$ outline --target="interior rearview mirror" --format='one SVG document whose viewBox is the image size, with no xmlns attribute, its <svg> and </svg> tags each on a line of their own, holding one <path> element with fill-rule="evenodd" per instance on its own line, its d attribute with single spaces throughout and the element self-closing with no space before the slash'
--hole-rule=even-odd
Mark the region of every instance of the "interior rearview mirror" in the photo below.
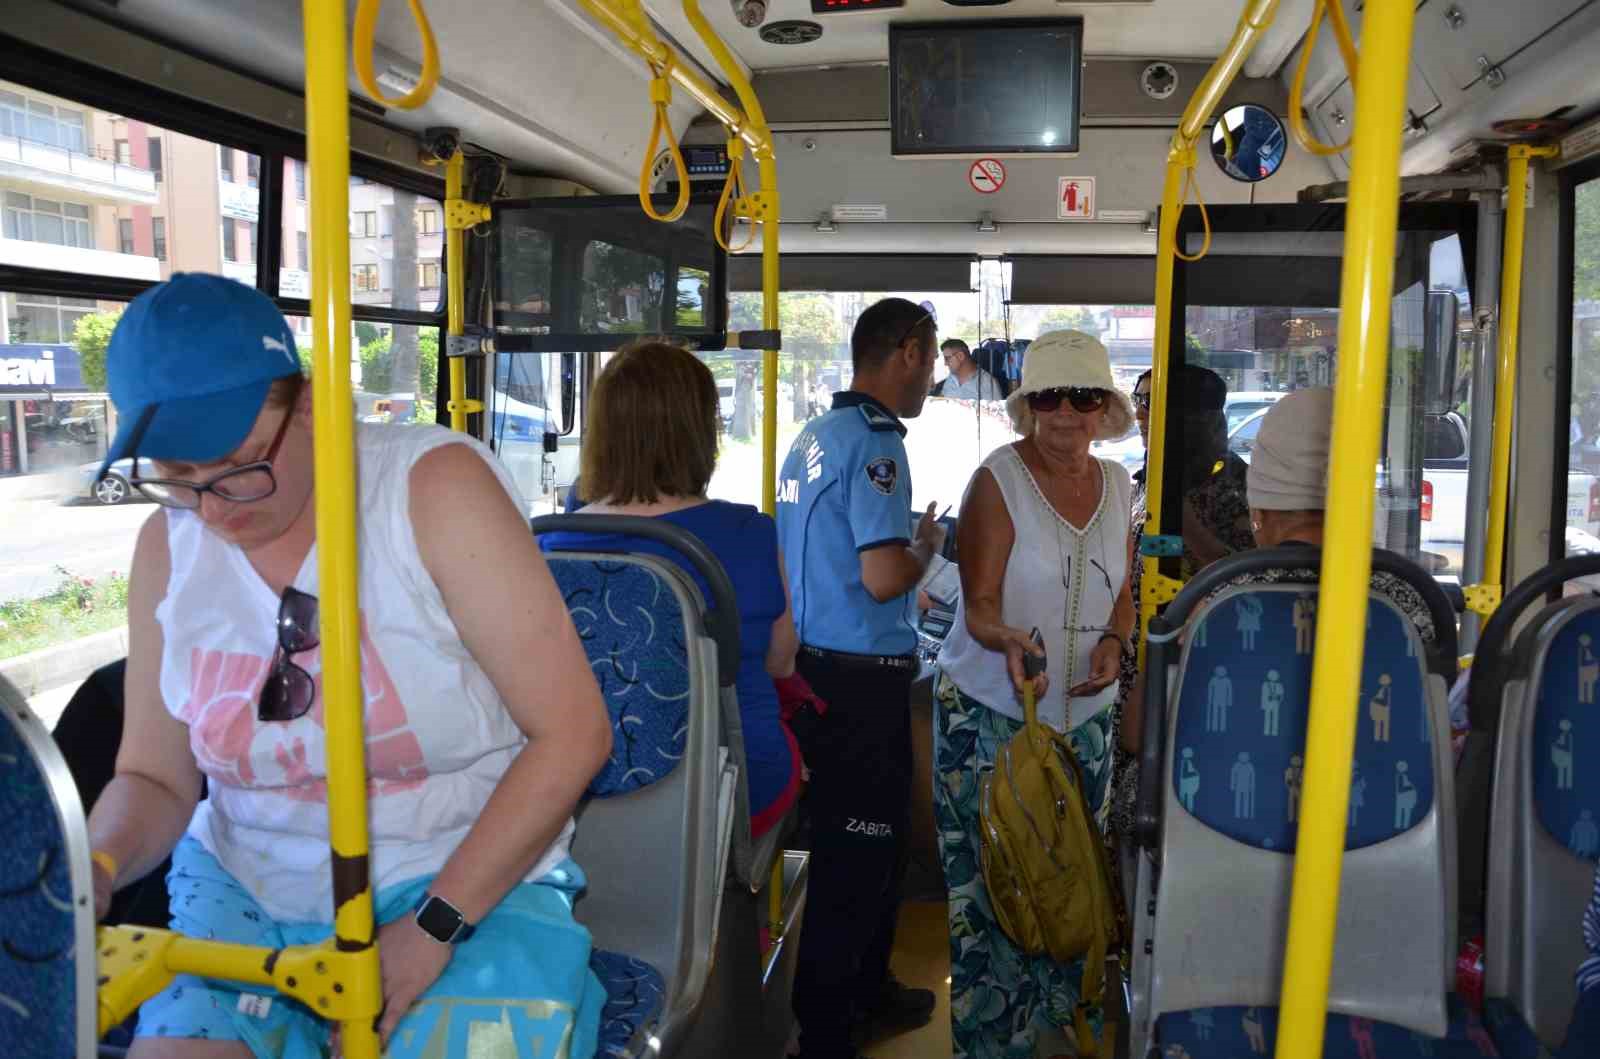
<svg viewBox="0 0 1600 1059">
<path fill-rule="evenodd" d="M 1251 103 L 1232 107 L 1221 115 L 1213 126 L 1210 144 L 1212 156 L 1219 168 L 1231 178 L 1242 182 L 1255 183 L 1272 176 L 1284 162 L 1287 140 L 1282 122 L 1270 109 Z"/>
<path fill-rule="evenodd" d="M 569 436 L 576 426 L 577 399 L 578 354 L 574 353 L 562 353 L 560 357 L 559 367 L 560 377 L 560 431 L 562 436 Z"/>
<path fill-rule="evenodd" d="M 1432 290 L 1427 293 L 1424 332 L 1424 384 L 1423 395 L 1426 413 L 1434 415 L 1446 414 L 1454 407 L 1458 349 L 1457 332 L 1461 300 L 1453 290 Z"/>
</svg>

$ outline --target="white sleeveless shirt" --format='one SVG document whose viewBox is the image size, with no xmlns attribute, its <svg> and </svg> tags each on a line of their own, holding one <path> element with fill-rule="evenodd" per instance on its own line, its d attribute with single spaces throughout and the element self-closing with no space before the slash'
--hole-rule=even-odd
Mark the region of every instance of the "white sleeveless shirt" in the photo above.
<svg viewBox="0 0 1600 1059">
<path fill-rule="evenodd" d="M 441 427 L 362 424 L 357 427 L 359 579 L 372 880 L 376 889 L 437 872 L 458 846 L 526 740 L 489 679 L 464 645 L 419 554 L 409 510 L 410 470 L 424 454 L 445 444 L 467 444 L 484 458 L 521 512 L 526 510 L 507 472 L 480 442 Z M 277 644 L 275 623 L 280 601 L 237 547 L 209 531 L 191 512 L 168 510 L 167 519 L 171 572 L 165 598 L 155 612 L 165 635 L 159 683 L 168 711 L 189 726 L 191 748 L 209 786 L 187 830 L 280 922 L 330 922 L 332 908 L 320 649 L 292 657 L 316 682 L 317 698 L 307 715 L 286 723 L 259 723 L 256 703 Z M 573 828 L 571 820 L 526 878 L 538 879 L 565 859 Z M 317 547 L 314 543 L 292 585 L 318 595 Z"/>
<path fill-rule="evenodd" d="M 1113 608 L 1128 574 L 1128 546 L 1131 510 L 1131 485 L 1127 470 L 1117 463 L 1099 458 L 1102 482 L 1099 505 L 1081 530 L 1062 518 L 1048 502 L 1014 446 L 1008 443 L 989 455 L 982 465 L 997 482 L 1014 529 L 1014 542 L 1006 563 L 1001 599 L 1001 622 L 1028 632 L 1037 626 L 1046 645 L 1048 690 L 1037 706 L 1040 720 L 1063 732 L 1072 730 L 1112 704 L 1117 693 L 1117 681 L 1093 695 L 1067 699 L 1064 691 L 1089 677 L 1092 653 L 1111 621 Z M 1023 719 L 1023 706 L 1009 676 L 1005 655 L 982 646 L 967 631 L 964 599 L 939 655 L 939 666 L 964 694 L 1013 719 Z"/>
</svg>

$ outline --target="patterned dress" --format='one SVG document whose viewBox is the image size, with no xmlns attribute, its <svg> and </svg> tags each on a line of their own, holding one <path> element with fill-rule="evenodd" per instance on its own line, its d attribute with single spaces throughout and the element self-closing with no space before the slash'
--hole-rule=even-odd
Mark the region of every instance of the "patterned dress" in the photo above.
<svg viewBox="0 0 1600 1059">
<path fill-rule="evenodd" d="M 1023 725 L 961 693 L 952 680 L 940 672 L 934 687 L 934 807 L 948 892 L 951 933 L 951 994 L 953 1059 L 1034 1059 L 1039 1031 L 1046 1025 L 1072 1027 L 1084 967 L 1081 960 L 1065 963 L 1020 953 L 997 924 L 980 869 L 979 796 L 982 774 L 993 768 L 998 751 Z M 1068 734 L 1083 773 L 1088 803 L 1098 814 L 1103 811 L 1110 779 L 1112 709 L 1103 710 Z M 1090 1018 L 1097 1034 L 1101 1028 L 1098 1011 Z"/>
</svg>

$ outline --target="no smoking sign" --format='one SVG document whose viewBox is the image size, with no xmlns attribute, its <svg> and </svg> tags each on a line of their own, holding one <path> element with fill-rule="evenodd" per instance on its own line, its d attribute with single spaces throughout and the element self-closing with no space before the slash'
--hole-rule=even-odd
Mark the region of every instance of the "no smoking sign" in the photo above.
<svg viewBox="0 0 1600 1059">
<path fill-rule="evenodd" d="M 990 158 L 983 158 L 974 162 L 969 170 L 968 179 L 973 189 L 983 194 L 992 194 L 998 191 L 1004 186 L 1006 178 L 1006 170 L 1000 161 Z"/>
</svg>

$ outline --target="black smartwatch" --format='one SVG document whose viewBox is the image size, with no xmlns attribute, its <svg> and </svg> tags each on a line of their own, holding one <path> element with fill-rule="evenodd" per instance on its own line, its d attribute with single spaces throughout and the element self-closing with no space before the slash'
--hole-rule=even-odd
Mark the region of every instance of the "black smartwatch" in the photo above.
<svg viewBox="0 0 1600 1059">
<path fill-rule="evenodd" d="M 415 906 L 415 919 L 420 928 L 431 937 L 442 944 L 455 944 L 469 940 L 476 928 L 467 922 L 462 913 L 444 898 L 424 892 Z"/>
</svg>

